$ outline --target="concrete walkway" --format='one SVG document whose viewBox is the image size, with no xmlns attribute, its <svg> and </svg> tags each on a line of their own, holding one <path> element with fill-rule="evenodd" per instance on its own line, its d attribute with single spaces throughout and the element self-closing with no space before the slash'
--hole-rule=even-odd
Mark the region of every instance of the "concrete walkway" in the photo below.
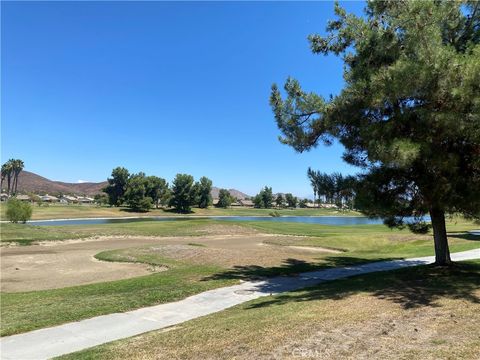
<svg viewBox="0 0 480 360">
<path fill-rule="evenodd" d="M 89 319 L 2 338 L 0 339 L 1 359 L 23 360 L 30 359 L 46 359 L 99 345 L 108 342 L 129 337 L 150 331 L 164 328 L 219 311 L 261 297 L 311 286 L 326 281 L 344 278 L 351 276 L 433 263 L 434 257 L 427 257 L 370 263 L 361 265 L 329 269 L 303 273 L 294 277 L 275 277 L 264 281 L 252 282 L 245 282 L 241 284 L 217 289 L 201 293 L 176 302 L 149 307 L 123 313 L 110 314 Z M 480 259 L 480 248 L 468 251 L 452 254 L 452 260 L 457 261 L 476 259 Z"/>
</svg>

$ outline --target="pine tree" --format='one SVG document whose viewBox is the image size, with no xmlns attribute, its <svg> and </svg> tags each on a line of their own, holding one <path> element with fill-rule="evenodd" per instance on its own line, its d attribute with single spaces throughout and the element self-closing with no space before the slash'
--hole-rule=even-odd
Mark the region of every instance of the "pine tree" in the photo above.
<svg viewBox="0 0 480 360">
<path fill-rule="evenodd" d="M 344 161 L 363 170 L 357 196 L 360 209 L 369 216 L 381 216 L 389 226 L 405 226 L 405 217 L 415 216 L 416 222 L 411 228 L 424 230 L 423 215 L 430 214 L 435 246 L 436 264 L 447 265 L 451 263 L 444 216 L 449 213 L 460 213 L 468 217 L 480 218 L 480 3 L 475 1 L 459 2 L 445 1 L 368 1 L 363 18 L 348 13 L 336 3 L 335 8 L 336 19 L 328 23 L 326 36 L 312 34 L 309 38 L 312 51 L 316 54 L 341 56 L 345 64 L 344 71 L 345 86 L 339 94 L 328 99 L 314 93 L 305 92 L 296 80 L 289 78 L 284 86 L 285 95 L 273 84 L 270 101 L 277 124 L 283 135 L 281 141 L 300 152 L 311 149 L 320 143 L 330 145 L 336 138 L 345 148 Z"/>
</svg>

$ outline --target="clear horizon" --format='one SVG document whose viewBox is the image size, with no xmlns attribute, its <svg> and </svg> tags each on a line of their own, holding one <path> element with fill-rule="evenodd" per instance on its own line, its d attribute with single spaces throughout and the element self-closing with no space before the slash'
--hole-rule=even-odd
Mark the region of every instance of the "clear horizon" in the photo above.
<svg viewBox="0 0 480 360">
<path fill-rule="evenodd" d="M 1 100 L 2 132 L 1 163 L 11 158 L 23 159 L 26 169 L 52 180 L 76 183 L 80 181 L 103 182 L 115 166 L 124 166 L 131 172 L 139 172 L 162 177 L 171 182 L 176 173 L 190 173 L 197 179 L 202 176 L 208 176 L 217 187 L 234 188 L 253 196 L 265 185 L 271 186 L 274 192 L 291 193 L 303 197 L 312 197 L 312 192 L 306 173 L 308 166 L 326 172 L 354 173 L 358 170 L 342 162 L 342 146 L 320 147 L 308 153 L 298 154 L 277 140 L 279 134 L 268 101 L 271 84 L 282 85 L 289 75 L 299 79 L 307 91 L 314 91 L 326 97 L 339 92 L 343 85 L 341 58 L 312 55 L 306 37 L 312 33 L 323 33 L 328 20 L 334 18 L 332 2 L 298 3 L 249 3 L 93 2 L 2 2 L 2 29 Z M 340 3 L 349 11 L 361 14 L 364 2 Z"/>
</svg>

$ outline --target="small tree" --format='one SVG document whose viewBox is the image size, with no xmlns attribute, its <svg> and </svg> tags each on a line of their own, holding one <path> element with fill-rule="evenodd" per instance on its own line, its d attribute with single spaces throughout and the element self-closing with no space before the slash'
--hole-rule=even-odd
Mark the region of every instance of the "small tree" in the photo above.
<svg viewBox="0 0 480 360">
<path fill-rule="evenodd" d="M 212 187 L 212 181 L 206 177 L 202 177 L 199 182 L 197 186 L 198 190 L 198 207 L 201 208 L 207 208 L 211 205 L 213 200 L 211 195 Z"/>
<path fill-rule="evenodd" d="M 217 207 L 226 208 L 230 206 L 234 200 L 234 198 L 227 189 L 220 189 L 219 192 L 219 200 L 217 204 Z"/>
<path fill-rule="evenodd" d="M 164 205 L 168 204 L 169 196 L 168 182 L 164 179 L 156 176 L 148 176 L 145 183 L 146 191 L 145 195 L 151 199 L 157 209 L 160 205 Z"/>
<path fill-rule="evenodd" d="M 255 196 L 254 196 L 252 200 L 255 208 L 265 208 L 262 195 L 260 193 Z"/>
<path fill-rule="evenodd" d="M 109 199 L 109 204 L 113 206 L 120 206 L 124 200 L 124 196 L 130 175 L 128 170 L 122 167 L 118 167 L 112 170 L 111 178 L 107 178 L 108 184 L 103 190 L 108 195 Z"/>
<path fill-rule="evenodd" d="M 263 203 L 265 208 L 272 208 L 273 206 L 273 195 L 272 188 L 270 187 L 265 186 L 261 193 L 262 199 L 263 199 Z"/>
<path fill-rule="evenodd" d="M 195 185 L 194 187 L 194 180 L 193 176 L 186 174 L 177 174 L 172 184 L 170 204 L 177 212 L 187 213 L 191 211 L 191 207 L 195 204 L 195 202 L 197 195 L 197 190 Z"/>
<path fill-rule="evenodd" d="M 307 208 L 308 199 L 303 199 L 299 201 L 299 207 L 302 208 Z"/>
<path fill-rule="evenodd" d="M 94 197 L 95 203 L 100 206 L 108 204 L 108 199 L 109 201 L 108 195 L 104 193 L 100 194 L 96 194 Z"/>
<path fill-rule="evenodd" d="M 295 198 L 291 193 L 287 193 L 285 196 L 287 204 L 288 207 L 292 208 L 296 208 L 298 200 L 296 196 Z"/>
<path fill-rule="evenodd" d="M 20 201 L 20 200 L 13 198 L 7 201 L 6 217 L 11 223 L 16 223 L 20 222 L 24 223 L 30 219 L 32 215 L 32 207 L 29 203 Z"/>
<path fill-rule="evenodd" d="M 144 173 L 140 172 L 139 174 L 132 175 L 129 180 L 127 186 L 124 196 L 125 201 L 129 207 L 136 211 L 147 212 L 152 206 L 153 201 L 151 197 L 146 196 L 148 181 Z"/>
<path fill-rule="evenodd" d="M 285 206 L 285 201 L 283 195 L 279 193 L 279 195 L 278 193 L 275 200 L 276 206 L 281 208 Z"/>
<path fill-rule="evenodd" d="M 257 208 L 271 208 L 273 205 L 273 195 L 272 188 L 270 187 L 265 186 L 253 199 L 254 205 Z"/>
</svg>

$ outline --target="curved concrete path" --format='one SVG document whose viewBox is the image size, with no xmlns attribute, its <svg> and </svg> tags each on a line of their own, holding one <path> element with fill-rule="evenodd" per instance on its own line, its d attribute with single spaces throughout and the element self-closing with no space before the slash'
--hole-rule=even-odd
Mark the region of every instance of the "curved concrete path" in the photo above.
<svg viewBox="0 0 480 360">
<path fill-rule="evenodd" d="M 46 359 L 99 345 L 108 342 L 129 337 L 150 331 L 164 328 L 219 311 L 261 297 L 311 286 L 326 281 L 374 272 L 391 270 L 434 263 L 434 256 L 409 259 L 368 263 L 362 265 L 328 269 L 303 273 L 294 277 L 277 277 L 262 281 L 254 282 L 245 282 L 241 284 L 208 291 L 187 298 L 183 300 L 140 309 L 123 313 L 110 314 L 89 319 L 2 338 L 0 340 L 1 359 L 25 360 L 30 359 Z M 451 254 L 452 260 L 457 261 L 476 259 L 480 259 L 480 248 L 468 251 Z"/>
</svg>

